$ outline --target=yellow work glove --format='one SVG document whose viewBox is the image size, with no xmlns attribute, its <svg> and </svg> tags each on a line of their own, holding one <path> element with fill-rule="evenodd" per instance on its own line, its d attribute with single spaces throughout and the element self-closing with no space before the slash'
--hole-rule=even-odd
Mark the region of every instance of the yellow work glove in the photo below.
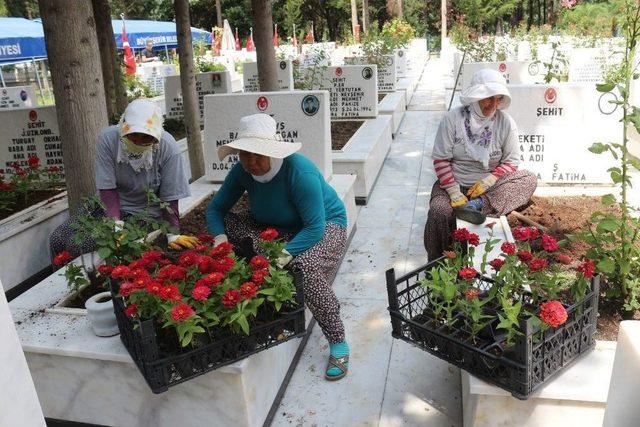
<svg viewBox="0 0 640 427">
<path fill-rule="evenodd" d="M 199 239 L 194 236 L 183 235 L 179 235 L 167 234 L 168 243 L 168 247 L 174 250 L 179 251 L 185 249 L 192 249 L 199 243 Z"/>
<path fill-rule="evenodd" d="M 284 268 L 293 258 L 293 256 L 285 249 L 284 248 L 281 254 L 278 258 L 276 262 L 277 266 L 280 268 Z"/>
<path fill-rule="evenodd" d="M 494 174 L 489 174 L 484 178 L 475 183 L 467 192 L 467 196 L 472 199 L 480 196 L 486 192 L 488 188 L 489 188 L 495 184 L 498 178 Z"/>
<path fill-rule="evenodd" d="M 467 197 L 463 194 L 461 192 L 459 185 L 455 185 L 444 189 L 446 190 L 451 200 L 451 205 L 454 209 L 465 205 L 468 201 Z"/>
</svg>

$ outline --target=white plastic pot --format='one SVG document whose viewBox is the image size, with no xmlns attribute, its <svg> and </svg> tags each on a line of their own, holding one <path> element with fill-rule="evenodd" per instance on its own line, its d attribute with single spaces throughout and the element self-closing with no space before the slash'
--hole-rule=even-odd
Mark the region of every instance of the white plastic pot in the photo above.
<svg viewBox="0 0 640 427">
<path fill-rule="evenodd" d="M 113 303 L 110 292 L 103 292 L 93 296 L 86 301 L 85 306 L 87 310 L 87 315 L 91 323 L 95 335 L 103 337 L 107 337 L 117 335 L 119 331 L 113 307 Z"/>
</svg>

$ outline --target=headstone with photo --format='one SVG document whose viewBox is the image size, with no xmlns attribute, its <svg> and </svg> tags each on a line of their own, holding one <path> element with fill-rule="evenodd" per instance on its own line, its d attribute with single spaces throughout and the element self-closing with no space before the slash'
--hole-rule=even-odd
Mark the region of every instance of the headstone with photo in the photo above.
<svg viewBox="0 0 640 427">
<path fill-rule="evenodd" d="M 136 73 L 142 81 L 145 84 L 153 91 L 159 94 L 164 94 L 164 79 L 168 76 L 172 76 L 177 74 L 175 65 L 171 64 L 165 64 L 158 62 L 154 62 L 150 63 L 142 64 L 137 67 Z"/>
<path fill-rule="evenodd" d="M 278 86 L 280 91 L 285 91 L 294 90 L 293 71 L 292 60 L 281 60 L 277 62 L 277 72 Z M 244 92 L 260 92 L 257 62 L 248 62 L 243 64 L 243 70 Z"/>
<path fill-rule="evenodd" d="M 506 62 L 477 62 L 465 63 L 462 70 L 461 80 L 461 88 L 464 89 L 468 87 L 475 72 L 484 69 L 492 69 L 501 73 L 508 84 L 534 84 L 539 82 L 541 78 L 540 73 L 540 64 L 524 61 Z"/>
<path fill-rule="evenodd" d="M 396 79 L 407 77 L 407 49 L 395 49 L 396 72 Z"/>
<path fill-rule="evenodd" d="M 14 171 L 10 166 L 16 163 L 24 169 L 28 169 L 28 158 L 36 155 L 40 160 L 40 164 L 45 168 L 56 167 L 60 173 L 64 174 L 63 158 L 55 106 L 47 106 L 45 107 L 25 108 L 0 110 L 0 122 L 2 126 L 0 130 L 0 168 L 4 172 L 0 174 L 6 181 Z"/>
<path fill-rule="evenodd" d="M 232 93 L 230 73 L 226 70 L 221 72 L 209 72 L 196 74 L 196 91 L 198 95 L 200 116 L 200 122 L 204 122 L 204 105 L 203 96 L 213 94 Z M 182 93 L 180 76 L 167 76 L 164 85 L 165 92 L 166 118 L 181 119 L 184 115 L 182 100 Z"/>
<path fill-rule="evenodd" d="M 618 122 L 622 114 L 617 111 L 606 101 L 615 94 L 600 94 L 585 85 L 569 84 L 561 85 L 513 85 L 509 87 L 512 98 L 511 106 L 506 112 L 513 118 L 518 128 L 521 153 L 521 168 L 535 172 L 540 182 L 560 184 L 608 184 L 610 180 L 607 170 L 612 165 L 609 157 L 591 153 L 587 150 L 593 143 L 616 139 L 622 133 Z"/>
<path fill-rule="evenodd" d="M 313 88 L 328 90 L 330 94 L 330 110 L 332 119 L 359 118 L 375 118 L 378 113 L 378 101 L 377 72 L 376 65 L 346 65 L 335 67 L 328 67 L 324 69 L 322 77 L 318 81 L 318 86 Z"/>
<path fill-rule="evenodd" d="M 37 100 L 35 91 L 32 86 L 17 86 L 13 87 L 4 87 L 0 89 L 0 109 L 12 108 L 37 107 Z"/>
<path fill-rule="evenodd" d="M 377 61 L 371 61 L 362 56 L 345 57 L 345 64 L 352 65 L 370 65 L 374 63 L 377 65 L 378 91 L 385 93 L 394 92 L 396 89 L 396 83 L 397 79 L 396 74 L 396 54 L 389 54 L 387 55 L 381 55 Z"/>
<path fill-rule="evenodd" d="M 216 182 L 222 182 L 233 165 L 239 161 L 238 155 L 231 155 L 220 161 L 217 155 L 217 147 L 236 139 L 240 117 L 258 113 L 270 114 L 277 121 L 277 131 L 284 142 L 302 142 L 301 153 L 314 162 L 326 179 L 332 175 L 332 165 L 329 94 L 327 91 L 292 91 L 290 92 L 264 92 L 222 95 L 209 95 L 204 98 L 205 107 L 204 148 L 207 179 Z"/>
</svg>

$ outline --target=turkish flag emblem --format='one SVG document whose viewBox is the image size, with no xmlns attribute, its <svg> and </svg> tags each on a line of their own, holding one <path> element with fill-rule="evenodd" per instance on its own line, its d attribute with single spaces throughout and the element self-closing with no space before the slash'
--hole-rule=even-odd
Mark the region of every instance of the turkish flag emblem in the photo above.
<svg viewBox="0 0 640 427">
<path fill-rule="evenodd" d="M 257 102 L 256 106 L 257 105 L 258 110 L 263 111 L 265 111 L 268 107 L 268 101 L 266 97 L 262 96 L 258 98 Z"/>
<path fill-rule="evenodd" d="M 499 66 L 499 71 L 503 73 L 505 72 L 507 68 L 505 63 L 500 63 Z"/>
<path fill-rule="evenodd" d="M 545 100 L 548 104 L 554 103 L 557 98 L 557 93 L 555 89 L 553 88 L 550 88 L 546 89 L 544 94 Z"/>
<path fill-rule="evenodd" d="M 38 115 L 36 110 L 31 110 L 29 113 L 29 119 L 33 122 L 34 122 L 38 119 Z"/>
<path fill-rule="evenodd" d="M 343 73 L 343 71 L 341 67 L 337 67 L 335 71 L 336 76 L 340 77 Z"/>
</svg>

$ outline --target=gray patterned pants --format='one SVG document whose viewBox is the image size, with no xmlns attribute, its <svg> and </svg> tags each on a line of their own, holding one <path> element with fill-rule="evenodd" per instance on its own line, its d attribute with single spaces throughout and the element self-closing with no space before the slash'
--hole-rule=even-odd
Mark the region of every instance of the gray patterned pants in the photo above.
<svg viewBox="0 0 640 427">
<path fill-rule="evenodd" d="M 293 259 L 292 266 L 299 267 L 304 276 L 303 285 L 304 299 L 306 304 L 321 328 L 325 336 L 330 343 L 337 343 L 345 340 L 344 326 L 340 317 L 340 306 L 337 298 L 331 287 L 333 276 L 337 270 L 341 259 L 346 249 L 346 229 L 333 223 L 327 223 L 322 240 Z M 236 213 L 229 212 L 225 219 L 225 228 L 230 241 L 235 244 L 245 237 L 251 237 L 254 243 L 254 251 L 259 238 L 259 234 L 270 226 L 257 223 L 248 212 Z M 289 240 L 294 236 L 290 233 L 280 233 L 285 240 Z"/>
</svg>

